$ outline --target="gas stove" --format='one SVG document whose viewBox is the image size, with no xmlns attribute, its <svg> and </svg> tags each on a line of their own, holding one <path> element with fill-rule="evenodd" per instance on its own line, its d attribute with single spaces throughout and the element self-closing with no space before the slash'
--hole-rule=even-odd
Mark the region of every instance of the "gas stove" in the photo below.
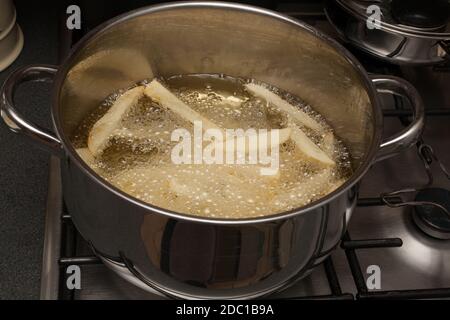
<svg viewBox="0 0 450 320">
<path fill-rule="evenodd" d="M 396 157 L 375 164 L 362 181 L 357 208 L 354 212 L 347 232 L 343 237 L 340 247 L 310 275 L 289 289 L 268 297 L 275 299 L 408 299 L 450 298 L 450 224 L 443 209 L 450 210 L 450 179 L 446 166 L 450 168 L 450 125 L 450 93 L 447 86 L 450 81 L 450 63 L 426 67 L 397 66 L 375 59 L 348 46 L 369 72 L 396 75 L 409 81 L 420 91 L 426 106 L 427 123 L 422 139 L 416 147 Z M 59 159 L 51 158 L 50 175 L 41 288 L 41 299 L 85 300 L 98 299 L 164 299 L 158 295 L 148 292 L 143 285 L 136 286 L 118 276 L 100 261 L 79 234 L 72 222 L 70 214 L 65 208 L 61 184 Z M 337 39 L 338 35 L 327 20 L 320 2 L 306 4 L 292 3 L 276 3 L 276 10 L 304 21 Z M 408 123 L 410 114 L 406 99 L 400 96 L 386 96 L 383 100 L 383 108 L 386 136 L 397 132 Z M 61 60 L 67 55 L 69 48 L 80 38 L 80 33 L 68 31 L 61 27 Z M 70 275 L 67 271 L 70 266 L 78 266 L 81 270 L 81 290 L 68 290 L 66 283 Z M 130 281 L 139 284 L 132 274 L 127 274 Z M 109 268 L 125 268 L 117 264 Z M 428 201 L 439 205 L 429 206 Z"/>
</svg>

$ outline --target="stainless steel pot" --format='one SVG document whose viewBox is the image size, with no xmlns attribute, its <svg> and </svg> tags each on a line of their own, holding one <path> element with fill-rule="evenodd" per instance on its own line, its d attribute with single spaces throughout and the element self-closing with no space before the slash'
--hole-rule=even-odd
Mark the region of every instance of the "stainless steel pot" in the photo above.
<svg viewBox="0 0 450 320">
<path fill-rule="evenodd" d="M 424 112 L 420 97 L 412 86 L 398 78 L 383 76 L 369 76 L 355 58 L 336 42 L 304 23 L 264 9 L 236 4 L 213 2 L 195 2 L 160 5 L 140 9 L 111 20 L 87 35 L 73 50 L 70 56 L 59 68 L 48 66 L 29 66 L 14 72 L 4 84 L 1 94 L 2 117 L 11 130 L 25 135 L 61 158 L 65 201 L 77 228 L 99 256 L 113 269 L 125 268 L 133 274 L 132 281 L 171 297 L 182 298 L 255 298 L 283 289 L 305 275 L 326 258 L 340 242 L 356 202 L 359 181 L 372 164 L 399 152 L 415 143 L 421 133 L 424 122 Z M 207 219 L 180 214 L 146 204 L 121 192 L 93 172 L 78 156 L 71 143 L 71 134 L 80 121 L 110 93 L 145 78 L 190 73 L 222 73 L 234 76 L 255 78 L 272 84 L 303 98 L 326 118 L 351 151 L 354 174 L 343 186 L 328 196 L 305 207 L 269 217 L 240 220 Z M 28 80 L 41 80 L 54 77 L 52 114 L 54 134 L 28 121 L 14 108 L 13 96 L 19 83 Z M 414 110 L 414 119 L 410 126 L 390 139 L 382 141 L 382 117 L 378 91 L 407 96 Z"/>
<path fill-rule="evenodd" d="M 375 1 L 337 0 L 327 0 L 325 11 L 328 19 L 338 32 L 342 39 L 365 52 L 394 64 L 428 65 L 446 62 L 450 57 L 450 20 L 444 21 L 430 21 L 438 24 L 421 27 L 408 25 L 408 21 L 401 22 L 401 17 L 396 17 L 396 4 L 406 7 L 413 5 L 408 1 L 379 0 Z M 380 19 L 372 20 L 373 25 L 378 24 L 378 27 L 371 29 L 367 28 L 367 23 L 372 14 L 369 14 L 367 8 L 372 5 L 377 5 L 380 9 L 381 15 Z M 419 0 L 425 6 L 432 6 L 433 4 Z M 449 10 L 450 4 L 448 4 L 446 9 L 441 10 Z M 444 4 L 447 0 L 441 0 Z"/>
</svg>

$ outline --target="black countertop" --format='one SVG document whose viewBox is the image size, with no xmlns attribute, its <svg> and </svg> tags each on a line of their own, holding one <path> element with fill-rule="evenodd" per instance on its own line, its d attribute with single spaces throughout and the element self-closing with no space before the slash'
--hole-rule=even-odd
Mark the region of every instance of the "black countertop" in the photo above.
<svg viewBox="0 0 450 320">
<path fill-rule="evenodd" d="M 0 299 L 35 299 L 39 298 L 41 267 L 46 205 L 49 155 L 31 144 L 22 136 L 16 135 L 11 132 L 0 122 L 0 281 Z M 41 6 L 39 2 L 25 1 L 16 1 L 18 21 L 23 31 L 25 42 L 23 51 L 14 64 L 0 74 L 0 85 L 4 81 L 8 74 L 18 67 L 30 64 L 41 63 L 56 64 L 58 60 L 58 9 Z M 24 116 L 42 125 L 50 126 L 50 91 L 51 85 L 42 83 L 23 84 L 16 97 L 18 108 Z"/>
</svg>

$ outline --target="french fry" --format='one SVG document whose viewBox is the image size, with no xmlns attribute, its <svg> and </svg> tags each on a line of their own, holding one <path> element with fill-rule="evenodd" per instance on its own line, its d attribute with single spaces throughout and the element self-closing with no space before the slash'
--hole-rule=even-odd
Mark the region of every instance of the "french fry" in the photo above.
<svg viewBox="0 0 450 320">
<path fill-rule="evenodd" d="M 322 145 L 321 149 L 330 157 L 332 157 L 335 151 L 335 144 L 336 142 L 335 137 L 333 132 L 328 132 L 323 135 Z"/>
<path fill-rule="evenodd" d="M 205 193 L 209 190 L 215 189 L 217 184 L 225 186 L 229 186 L 227 192 L 239 190 L 239 193 L 244 197 L 251 198 L 262 191 L 259 189 L 246 189 L 248 178 L 243 175 L 237 175 L 235 170 L 240 171 L 246 170 L 242 168 L 232 168 L 222 165 L 209 165 L 195 166 L 182 167 L 184 173 L 180 174 L 180 169 L 175 166 L 165 166 L 157 168 L 145 167 L 140 167 L 127 170 L 116 176 L 112 182 L 125 192 L 135 195 L 143 190 L 147 190 L 148 185 L 155 185 L 154 180 L 160 189 L 161 194 L 173 193 L 178 196 L 190 198 L 194 198 L 201 201 L 215 198 L 219 201 L 225 200 L 229 201 L 228 194 L 217 193 L 211 194 Z M 247 173 L 251 175 L 254 173 L 250 171 Z"/>
<path fill-rule="evenodd" d="M 155 79 L 145 88 L 145 94 L 153 100 L 161 105 L 177 114 L 184 119 L 192 123 L 198 121 L 202 122 L 203 128 L 204 130 L 213 129 L 219 130 L 223 133 L 224 140 L 226 136 L 225 132 L 217 125 L 188 106 L 162 85 L 159 81 Z M 251 145 L 246 142 L 247 137 L 235 137 L 235 143 L 238 149 L 235 151 L 245 154 L 247 154 L 252 151 L 257 151 L 260 147 L 259 143 L 255 145 Z M 287 128 L 279 130 L 279 139 L 278 144 L 281 144 L 287 141 L 290 137 L 291 129 Z M 270 149 L 273 142 L 266 144 L 266 147 Z M 223 148 L 222 150 L 217 150 L 217 152 L 223 152 Z M 240 146 L 244 145 L 245 150 Z"/>
<path fill-rule="evenodd" d="M 265 181 L 270 181 L 274 182 L 280 178 L 280 169 L 276 174 L 272 175 L 262 175 L 261 172 L 264 167 L 263 167 L 259 165 L 239 165 L 235 166 L 229 167 L 229 173 L 241 179 L 254 179 L 263 178 L 268 179 Z"/>
<path fill-rule="evenodd" d="M 226 142 L 230 139 L 234 140 L 234 149 L 235 153 L 244 154 L 248 154 L 252 152 L 259 152 L 260 147 L 264 147 L 268 150 L 271 150 L 275 144 L 280 145 L 284 143 L 290 139 L 292 130 L 291 128 L 285 128 L 283 129 L 278 129 L 279 134 L 278 137 L 278 141 L 271 141 L 271 131 L 267 131 L 267 137 L 264 138 L 267 140 L 264 140 L 260 133 L 256 133 L 256 135 L 234 136 L 227 136 L 220 147 L 216 148 L 216 152 L 222 152 L 223 154 L 226 149 L 227 145 Z M 261 145 L 260 141 L 265 141 L 267 143 Z M 256 143 L 251 143 L 252 139 L 256 141 Z"/>
<path fill-rule="evenodd" d="M 326 168 L 313 176 L 298 184 L 286 192 L 281 193 L 272 199 L 272 204 L 276 207 L 284 206 L 287 203 L 292 203 L 295 198 L 295 203 L 301 203 L 305 206 L 311 199 L 309 198 L 312 190 L 317 187 L 321 189 L 324 185 L 329 184 L 332 177 L 332 171 L 330 168 Z M 329 189 L 332 190 L 332 188 Z"/>
<path fill-rule="evenodd" d="M 299 122 L 303 125 L 317 132 L 320 132 L 324 130 L 323 126 L 309 115 L 300 109 L 292 105 L 273 92 L 263 86 L 254 83 L 250 83 L 245 85 L 246 89 L 255 96 L 263 99 L 277 108 L 281 111 L 289 115 L 295 120 Z"/>
<path fill-rule="evenodd" d="M 324 127 L 306 113 L 290 104 L 277 95 L 261 85 L 251 83 L 246 85 L 246 89 L 254 95 L 264 99 L 276 107 L 281 111 L 287 114 L 305 126 L 317 132 L 324 131 Z M 325 165 L 335 165 L 335 162 L 315 144 L 310 139 L 304 132 L 293 123 L 290 123 L 289 126 L 292 130 L 290 136 L 291 138 L 299 149 L 307 158 Z"/>
<path fill-rule="evenodd" d="M 128 112 L 132 106 L 136 104 L 141 97 L 142 99 L 144 92 L 144 86 L 139 86 L 128 91 L 118 98 L 105 115 L 95 123 L 88 137 L 88 147 L 94 157 L 95 157 L 102 153 L 114 131 L 120 128 L 120 125 L 123 118 Z"/>
<path fill-rule="evenodd" d="M 319 163 L 326 166 L 334 166 L 335 162 L 323 151 L 319 147 L 299 128 L 294 125 L 291 126 L 292 131 L 291 134 L 291 138 L 298 148 L 301 153 L 307 158 L 311 160 Z"/>
<path fill-rule="evenodd" d="M 158 80 L 154 79 L 151 83 L 147 85 L 144 91 L 146 95 L 159 104 L 175 113 L 185 120 L 186 120 L 192 123 L 198 121 L 202 122 L 203 128 L 204 130 L 211 129 L 217 129 L 221 130 L 220 127 L 215 124 L 211 121 L 194 110 L 187 105 L 161 84 Z"/>
<path fill-rule="evenodd" d="M 205 193 L 205 191 L 209 189 L 213 189 L 216 183 L 233 186 L 233 189 L 239 190 L 242 189 L 243 183 L 240 179 L 226 171 L 222 166 L 216 166 L 214 165 L 209 167 L 207 171 L 205 165 L 198 169 L 198 171 L 209 172 L 206 174 L 197 174 L 197 170 L 189 170 L 182 176 L 176 177 L 178 178 L 171 177 L 169 181 L 170 189 L 179 196 L 191 197 L 199 197 L 199 200 L 205 200 L 212 196 Z"/>
<path fill-rule="evenodd" d="M 256 188 L 247 188 L 249 179 L 262 179 L 261 182 L 268 185 L 275 183 L 278 176 L 261 176 L 259 172 L 259 166 L 235 166 L 213 165 L 200 166 L 198 171 L 192 170 L 188 170 L 185 174 L 176 178 L 172 176 L 169 180 L 170 190 L 178 196 L 193 198 L 197 200 L 211 200 L 220 203 L 234 201 L 237 194 L 244 199 L 253 199 L 258 195 L 261 197 L 268 196 L 271 192 L 265 189 L 263 190 Z M 217 188 L 217 184 L 227 186 L 220 192 L 207 193 L 208 190 L 213 190 Z M 198 174 L 199 171 L 204 174 Z"/>
</svg>

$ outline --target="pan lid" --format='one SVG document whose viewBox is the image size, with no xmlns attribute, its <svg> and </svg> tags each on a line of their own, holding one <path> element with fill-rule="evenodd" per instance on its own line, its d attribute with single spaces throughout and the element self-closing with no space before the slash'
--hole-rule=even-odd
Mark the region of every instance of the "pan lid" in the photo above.
<svg viewBox="0 0 450 320">
<path fill-rule="evenodd" d="M 371 21 L 381 29 L 391 32 L 404 34 L 410 36 L 429 38 L 440 40 L 450 40 L 450 1 L 448 0 L 382 0 L 335 0 L 341 7 L 360 19 Z"/>
</svg>

